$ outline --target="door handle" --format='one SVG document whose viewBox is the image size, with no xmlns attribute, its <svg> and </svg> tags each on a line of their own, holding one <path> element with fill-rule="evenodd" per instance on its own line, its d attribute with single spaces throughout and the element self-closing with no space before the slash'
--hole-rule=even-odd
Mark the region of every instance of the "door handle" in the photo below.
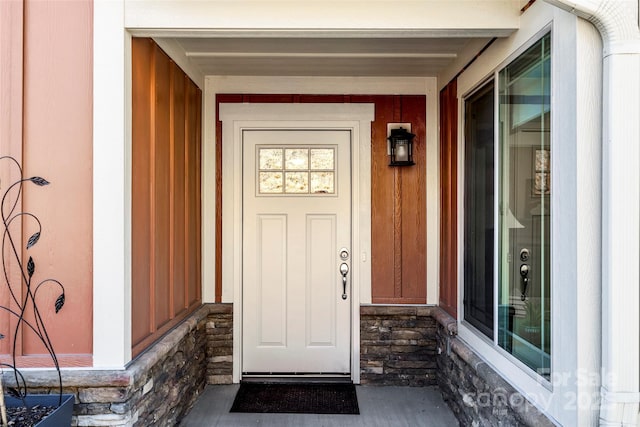
<svg viewBox="0 0 640 427">
<path fill-rule="evenodd" d="M 347 283 L 347 275 L 349 271 L 349 267 L 347 263 L 342 263 L 340 266 L 340 272 L 342 276 L 343 292 L 342 297 L 343 301 L 347 299 L 346 289 Z"/>
<path fill-rule="evenodd" d="M 521 301 L 525 301 L 526 299 L 526 294 L 527 288 L 529 281 L 530 280 L 528 276 L 530 269 L 528 264 L 522 264 L 520 267 L 520 272 L 522 284 L 522 288 Z"/>
</svg>

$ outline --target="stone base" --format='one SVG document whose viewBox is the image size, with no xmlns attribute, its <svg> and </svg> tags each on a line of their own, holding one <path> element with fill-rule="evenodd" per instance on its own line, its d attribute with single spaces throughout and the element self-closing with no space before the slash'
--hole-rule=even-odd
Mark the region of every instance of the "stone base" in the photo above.
<svg viewBox="0 0 640 427">
<path fill-rule="evenodd" d="M 206 380 L 208 384 L 232 384 L 233 360 L 233 304 L 210 304 L 208 319 L 206 326 L 207 350 L 207 358 Z"/>
<path fill-rule="evenodd" d="M 232 305 L 210 304 L 201 307 L 132 362 L 123 370 L 62 370 L 64 393 L 75 394 L 74 417 L 71 425 L 88 427 L 109 426 L 119 427 L 142 426 L 175 426 L 190 409 L 210 378 L 221 378 L 218 383 L 230 383 L 232 368 L 231 321 Z M 57 388 L 57 377 L 55 371 L 23 371 L 30 393 L 55 393 Z M 4 370 L 4 383 L 11 386 L 13 379 L 11 373 Z"/>
<path fill-rule="evenodd" d="M 437 307 L 415 306 L 362 306 L 360 327 L 361 339 L 361 383 L 365 385 L 439 386 L 445 399 L 463 426 L 498 425 L 552 426 L 552 422 L 530 403 L 457 337 L 457 323 L 445 311 Z M 233 304 L 208 304 L 203 306 L 133 361 L 123 370 L 63 370 L 64 393 L 75 394 L 73 426 L 175 426 L 189 410 L 207 384 L 228 384 L 232 382 L 233 358 Z M 58 378 L 53 370 L 24 372 L 31 393 L 54 393 Z M 4 383 L 12 387 L 13 376 L 5 370 Z"/>
<path fill-rule="evenodd" d="M 437 334 L 437 381 L 445 400 L 451 408 L 462 426 L 553 426 L 554 424 L 522 395 L 518 392 L 470 348 L 457 337 L 457 325 L 455 320 L 439 308 L 434 313 L 438 321 Z"/>
<path fill-rule="evenodd" d="M 436 323 L 432 315 L 434 307 L 402 306 L 361 306 L 360 331 L 361 350 L 360 359 L 361 367 L 360 372 L 361 384 L 370 385 L 417 386 L 436 385 Z"/>
</svg>

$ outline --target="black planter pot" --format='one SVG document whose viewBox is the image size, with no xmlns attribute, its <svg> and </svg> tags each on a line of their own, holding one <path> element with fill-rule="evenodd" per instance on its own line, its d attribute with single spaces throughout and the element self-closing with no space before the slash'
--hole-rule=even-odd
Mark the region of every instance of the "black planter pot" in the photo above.
<svg viewBox="0 0 640 427">
<path fill-rule="evenodd" d="M 73 408 L 75 397 L 73 394 L 62 394 L 62 404 L 46 417 L 36 424 L 34 427 L 62 427 L 71 426 L 71 420 L 73 412 Z M 25 400 L 29 408 L 37 405 L 44 406 L 57 406 L 59 402 L 59 395 L 55 394 L 32 394 L 26 396 Z M 25 406 L 22 400 L 9 396 L 5 396 L 5 404 L 9 408 Z"/>
</svg>

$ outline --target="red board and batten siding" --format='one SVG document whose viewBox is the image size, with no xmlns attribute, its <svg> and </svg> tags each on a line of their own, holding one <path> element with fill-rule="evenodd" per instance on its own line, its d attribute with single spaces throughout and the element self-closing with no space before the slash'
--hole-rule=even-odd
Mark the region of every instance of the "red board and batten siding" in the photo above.
<svg viewBox="0 0 640 427">
<path fill-rule="evenodd" d="M 441 194 L 440 205 L 440 284 L 439 288 L 440 306 L 453 316 L 457 317 L 457 181 L 457 97 L 457 85 L 455 79 L 440 91 L 440 190 Z"/>
<path fill-rule="evenodd" d="M 200 265 L 200 195 L 201 91 L 186 75 L 150 38 L 133 38 L 132 43 L 132 219 L 132 348 L 134 357 L 201 304 Z"/>
<path fill-rule="evenodd" d="M 36 263 L 35 279 L 54 278 L 65 284 L 66 304 L 58 314 L 47 314 L 45 320 L 60 363 L 64 366 L 92 366 L 92 229 L 92 178 L 93 2 L 67 2 L 50 0 L 0 1 L 0 155 L 12 155 L 22 163 L 26 176 L 39 175 L 52 182 L 46 187 L 24 186 L 21 210 L 34 213 L 42 222 L 42 237 L 36 246 L 22 253 L 23 260 L 32 255 Z M 52 364 L 42 345 L 24 329 L 18 341 L 19 365 L 24 366 L 43 366 Z M 35 230 L 30 221 L 25 221 L 15 230 L 19 239 L 22 226 L 21 248 L 25 247 L 26 240 Z M 43 289 L 38 295 L 42 305 L 52 304 L 58 293 Z M 0 168 L 2 190 L 11 179 L 7 174 L 8 163 L 1 163 Z M 0 340 L 0 355 L 10 353 L 9 339 Z M 14 320 L 0 312 L 0 325 L 15 325 Z M 20 284 L 17 266 L 12 264 L 10 274 L 14 283 Z M 7 304 L 8 294 L 3 286 L 0 292 L 0 304 Z"/>
<path fill-rule="evenodd" d="M 372 180 L 371 184 L 372 220 L 372 302 L 382 304 L 409 303 L 426 304 L 426 130 L 425 126 L 426 110 L 426 97 L 422 95 L 289 95 L 217 94 L 217 104 L 245 102 L 262 103 L 373 103 L 375 107 L 375 120 L 372 124 Z M 412 122 L 412 132 L 416 134 L 414 159 L 417 165 L 410 167 L 394 168 L 388 166 L 387 143 L 387 126 L 388 122 Z M 222 205 L 221 178 L 222 174 L 221 123 L 217 120 L 216 175 L 216 211 L 220 214 Z M 221 301 L 222 292 L 221 267 L 218 261 L 216 272 L 216 301 Z M 219 214 L 216 219 L 216 236 L 221 236 L 222 219 Z M 216 253 L 222 253 L 222 243 L 219 238 L 216 242 Z"/>
</svg>

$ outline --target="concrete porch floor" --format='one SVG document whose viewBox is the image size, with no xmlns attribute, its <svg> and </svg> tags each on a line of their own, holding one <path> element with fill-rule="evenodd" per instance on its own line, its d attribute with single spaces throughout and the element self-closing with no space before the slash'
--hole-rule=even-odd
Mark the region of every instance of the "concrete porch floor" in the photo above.
<svg viewBox="0 0 640 427">
<path fill-rule="evenodd" d="M 453 413 L 444 401 L 438 387 L 408 387 L 356 386 L 360 415 L 281 414 L 229 413 L 239 385 L 209 385 L 204 391 L 194 406 L 181 423 L 180 427 L 249 426 L 334 426 L 365 426 L 369 427 L 380 426 L 438 426 L 447 427 L 460 425 Z"/>
</svg>

